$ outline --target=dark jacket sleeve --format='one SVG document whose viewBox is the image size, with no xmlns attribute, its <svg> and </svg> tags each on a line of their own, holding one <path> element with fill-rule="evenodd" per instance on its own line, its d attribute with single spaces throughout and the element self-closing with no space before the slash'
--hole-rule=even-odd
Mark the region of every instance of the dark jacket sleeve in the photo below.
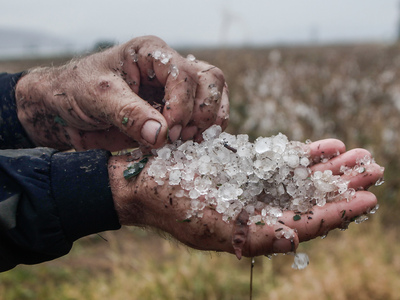
<svg viewBox="0 0 400 300">
<path fill-rule="evenodd" d="M 34 147 L 34 144 L 29 139 L 18 119 L 17 114 L 15 98 L 15 86 L 18 80 L 23 74 L 23 72 L 14 74 L 0 73 L 0 149 L 6 149 L 25 148 Z"/>
<path fill-rule="evenodd" d="M 49 148 L 15 149 L 33 147 L 17 118 L 14 91 L 15 84 L 22 74 L 18 74 L 0 74 L 0 150 L 0 176 L 0 271 L 6 271 L 19 264 L 34 264 L 57 258 L 68 253 L 74 241 L 84 236 L 102 231 L 119 229 L 120 225 L 114 208 L 111 190 L 109 186 L 107 165 L 110 153 L 102 150 L 62 153 Z"/>
<path fill-rule="evenodd" d="M 107 164 L 110 153 L 102 150 L 93 150 L 82 152 L 61 153 L 49 148 L 35 148 L 37 149 L 0 150 L 0 271 L 5 271 L 19 264 L 34 264 L 53 259 L 68 253 L 74 241 L 84 236 L 102 231 L 119 229 L 120 225 L 113 204 L 112 195 L 109 185 Z"/>
</svg>

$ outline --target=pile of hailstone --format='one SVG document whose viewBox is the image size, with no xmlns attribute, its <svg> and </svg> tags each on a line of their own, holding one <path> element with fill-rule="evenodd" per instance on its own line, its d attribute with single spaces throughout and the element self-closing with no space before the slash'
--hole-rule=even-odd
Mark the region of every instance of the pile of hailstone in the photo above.
<svg viewBox="0 0 400 300">
<path fill-rule="evenodd" d="M 214 125 L 203 133 L 204 142 L 198 143 L 190 141 L 185 142 L 179 141 L 154 151 L 155 158 L 148 169 L 148 173 L 160 185 L 166 184 L 180 186 L 181 190 L 175 196 L 180 197 L 187 197 L 191 199 L 191 207 L 187 214 L 187 218 L 194 216 L 201 217 L 204 207 L 212 207 L 221 214 L 224 221 L 234 220 L 244 208 L 249 216 L 249 224 L 263 224 L 274 225 L 286 209 L 301 213 L 307 212 L 315 205 L 322 206 L 329 202 L 345 198 L 349 199 L 355 193 L 353 189 L 348 188 L 348 183 L 328 170 L 323 172 L 317 171 L 312 174 L 309 167 L 311 162 L 307 144 L 291 141 L 283 134 L 270 137 L 261 137 L 250 143 L 247 135 L 233 135 L 223 132 L 219 126 Z M 360 164 L 359 173 L 363 171 Z"/>
</svg>

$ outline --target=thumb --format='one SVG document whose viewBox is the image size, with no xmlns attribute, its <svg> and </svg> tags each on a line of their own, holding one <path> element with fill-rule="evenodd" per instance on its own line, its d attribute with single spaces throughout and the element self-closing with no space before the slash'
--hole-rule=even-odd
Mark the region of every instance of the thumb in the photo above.
<svg viewBox="0 0 400 300">
<path fill-rule="evenodd" d="M 124 81 L 119 79 L 110 81 L 105 86 L 107 92 L 100 98 L 103 98 L 102 104 L 103 110 L 108 118 L 108 122 L 120 129 L 124 133 L 142 145 L 152 148 L 158 148 L 164 145 L 167 140 L 168 126 L 166 120 L 160 112 L 154 108 L 146 101 L 140 98 L 138 95 L 131 91 Z"/>
</svg>

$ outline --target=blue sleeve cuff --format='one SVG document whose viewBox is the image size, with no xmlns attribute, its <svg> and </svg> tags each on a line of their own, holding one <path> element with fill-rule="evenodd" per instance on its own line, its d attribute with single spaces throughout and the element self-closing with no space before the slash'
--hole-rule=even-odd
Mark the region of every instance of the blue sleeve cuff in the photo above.
<svg viewBox="0 0 400 300">
<path fill-rule="evenodd" d="M 51 182 L 53 194 L 63 228 L 67 238 L 74 241 L 84 236 L 102 231 L 119 229 L 121 226 L 119 223 L 117 214 L 115 210 L 111 190 L 109 184 L 108 167 L 108 160 L 111 154 L 109 152 L 101 150 L 91 150 L 86 152 L 57 153 L 52 156 L 51 169 Z"/>
<path fill-rule="evenodd" d="M 18 118 L 15 96 L 15 86 L 23 74 L 23 72 L 14 74 L 0 73 L 0 149 L 32 148 L 34 145 L 29 139 Z"/>
</svg>

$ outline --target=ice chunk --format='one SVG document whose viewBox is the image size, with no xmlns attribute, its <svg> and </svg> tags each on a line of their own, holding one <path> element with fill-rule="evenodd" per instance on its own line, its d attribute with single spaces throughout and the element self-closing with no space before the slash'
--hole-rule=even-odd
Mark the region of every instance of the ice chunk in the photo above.
<svg viewBox="0 0 400 300">
<path fill-rule="evenodd" d="M 379 208 L 379 204 L 375 204 L 377 205 L 372 209 L 368 212 L 371 214 L 375 214 Z"/>
<path fill-rule="evenodd" d="M 161 53 L 160 60 L 161 63 L 165 65 L 166 64 L 167 64 L 172 56 L 171 54 L 167 53 Z"/>
<path fill-rule="evenodd" d="M 158 157 L 159 157 L 164 160 L 169 160 L 171 156 L 171 149 L 167 148 L 168 147 L 164 147 L 160 149 L 157 152 Z"/>
<path fill-rule="evenodd" d="M 129 53 L 132 59 L 132 61 L 136 63 L 137 61 L 138 63 L 138 55 L 133 47 L 129 49 Z"/>
<path fill-rule="evenodd" d="M 309 175 L 309 170 L 307 168 L 303 167 L 298 167 L 294 169 L 294 177 L 297 179 L 301 180 L 305 180 Z"/>
<path fill-rule="evenodd" d="M 190 54 L 188 54 L 187 57 L 188 60 L 194 62 L 196 59 L 194 55 Z"/>
<path fill-rule="evenodd" d="M 202 176 L 204 177 L 197 177 L 194 181 L 194 188 L 201 194 L 206 194 L 209 190 L 212 184 L 212 182 L 210 178 L 206 176 Z"/>
<path fill-rule="evenodd" d="M 225 201 L 231 200 L 235 200 L 236 198 L 242 194 L 243 190 L 239 188 L 232 184 L 228 183 L 223 183 L 225 184 L 222 184 L 218 191 L 218 194 L 221 199 Z"/>
<path fill-rule="evenodd" d="M 179 70 L 177 66 L 173 64 L 170 64 L 169 69 L 169 74 L 171 75 L 173 79 L 176 79 L 179 75 Z"/>
<path fill-rule="evenodd" d="M 147 72 L 149 78 L 152 79 L 156 76 L 155 71 L 152 69 L 148 69 Z"/>
<path fill-rule="evenodd" d="M 199 198 L 201 194 L 195 189 L 191 189 L 189 193 L 189 197 L 192 199 L 196 199 Z"/>
<path fill-rule="evenodd" d="M 179 185 L 179 184 L 181 180 L 181 171 L 179 170 L 173 170 L 170 172 L 169 179 L 169 184 L 172 185 Z"/>
<path fill-rule="evenodd" d="M 159 60 L 161 56 L 161 51 L 159 50 L 155 50 L 154 52 L 153 50 L 152 56 L 154 59 Z"/>
<path fill-rule="evenodd" d="M 309 166 L 310 162 L 309 158 L 305 157 L 301 157 L 300 162 L 301 165 L 305 167 L 308 167 Z"/>
<path fill-rule="evenodd" d="M 175 194 L 176 197 L 180 198 L 184 196 L 185 195 L 185 191 L 183 190 L 178 190 Z"/>
<path fill-rule="evenodd" d="M 336 187 L 334 183 L 328 182 L 324 180 L 314 180 L 314 184 L 317 189 L 325 193 L 327 193 L 332 192 L 336 190 Z"/>
<path fill-rule="evenodd" d="M 299 166 L 300 160 L 299 156 L 292 154 L 290 155 L 284 156 L 284 159 L 287 164 L 290 168 L 297 168 Z"/>
<path fill-rule="evenodd" d="M 375 186 L 379 186 L 383 184 L 384 183 L 384 179 L 382 178 L 380 178 L 380 180 L 379 178 L 377 182 L 376 180 Z"/>
<path fill-rule="evenodd" d="M 213 125 L 215 126 L 212 126 L 205 131 L 203 133 L 203 137 L 205 141 L 209 141 L 218 138 L 222 131 L 221 127 L 219 126 Z"/>
<path fill-rule="evenodd" d="M 209 87 L 210 97 L 207 99 L 211 99 L 209 100 L 214 102 L 217 101 L 221 98 L 221 94 L 219 90 L 218 91 L 218 87 L 214 85 L 210 85 Z"/>
<path fill-rule="evenodd" d="M 303 253 L 296 253 L 294 256 L 294 263 L 292 264 L 292 268 L 295 269 L 301 270 L 305 268 L 309 265 L 309 258 L 307 254 Z"/>
<path fill-rule="evenodd" d="M 357 217 L 354 219 L 355 224 L 359 224 L 366 221 L 367 219 L 368 221 L 368 216 L 366 215 L 361 215 Z"/>
<path fill-rule="evenodd" d="M 232 222 L 243 209 L 249 214 L 248 224 L 275 226 L 285 211 L 290 210 L 299 214 L 304 213 L 304 219 L 313 206 L 323 206 L 327 203 L 344 199 L 350 202 L 355 193 L 354 189 L 347 187 L 349 183 L 329 170 L 311 173 L 309 147 L 299 142 L 288 141 L 287 137 L 282 134 L 268 138 L 259 136 L 254 143 L 249 141 L 248 135 L 235 136 L 222 132 L 221 127 L 213 125 L 203 133 L 203 140 L 200 144 L 193 141 L 183 142 L 179 140 L 160 149 L 151 151 L 154 156 L 147 168 L 148 175 L 153 177 L 158 185 L 168 184 L 177 186 L 176 197 L 185 197 L 191 203 L 186 214 L 188 218 L 195 216 L 201 218 L 206 207 L 214 208 L 225 222 Z M 373 161 L 370 157 L 364 157 L 353 167 L 341 167 L 340 172 L 350 174 L 363 173 Z M 275 232 L 277 238 L 293 239 L 295 233 L 293 229 L 282 227 Z M 294 268 L 303 269 L 308 263 L 308 257 L 300 253 L 295 256 Z M 356 224 L 366 220 L 367 216 L 363 215 L 355 219 Z M 153 52 L 154 58 L 164 59 L 163 53 Z M 210 94 L 215 87 L 209 86 Z M 369 213 L 374 213 L 377 209 L 372 209 Z M 213 101 L 211 95 L 208 100 Z"/>
<path fill-rule="evenodd" d="M 212 206 L 228 222 L 237 216 L 243 208 L 249 213 L 249 224 L 261 222 L 271 225 L 275 225 L 286 209 L 306 213 L 313 205 L 323 206 L 328 202 L 344 199 L 351 200 L 355 193 L 354 189 L 348 188 L 348 183 L 328 170 L 323 172 L 317 171 L 312 174 L 309 168 L 310 158 L 307 148 L 304 144 L 297 142 L 289 142 L 286 136 L 280 134 L 270 138 L 259 137 L 254 143 L 250 143 L 247 135 L 234 136 L 227 133 L 222 133 L 221 127 L 214 125 L 203 133 L 204 140 L 200 143 L 189 141 L 184 143 L 180 141 L 167 145 L 152 153 L 157 154 L 147 169 L 148 174 L 153 177 L 156 182 L 161 185 L 168 180 L 170 185 L 177 185 L 184 191 L 177 194 L 182 197 L 186 196 L 194 201 L 188 214 L 200 216 L 202 208 Z M 352 173 L 371 163 L 371 159 L 363 158 L 355 168 L 349 168 Z M 289 237 L 293 234 L 288 230 L 284 230 L 279 235 Z M 202 201 L 197 200 L 201 197 Z"/>
<path fill-rule="evenodd" d="M 280 133 L 279 134 L 273 137 L 272 140 L 272 147 L 274 151 L 275 152 L 280 154 L 284 152 L 285 151 L 288 140 L 286 136 Z"/>
<path fill-rule="evenodd" d="M 255 143 L 255 149 L 256 153 L 257 153 L 261 154 L 266 152 L 270 150 L 271 148 L 271 140 L 268 138 L 258 138 Z"/>
</svg>

